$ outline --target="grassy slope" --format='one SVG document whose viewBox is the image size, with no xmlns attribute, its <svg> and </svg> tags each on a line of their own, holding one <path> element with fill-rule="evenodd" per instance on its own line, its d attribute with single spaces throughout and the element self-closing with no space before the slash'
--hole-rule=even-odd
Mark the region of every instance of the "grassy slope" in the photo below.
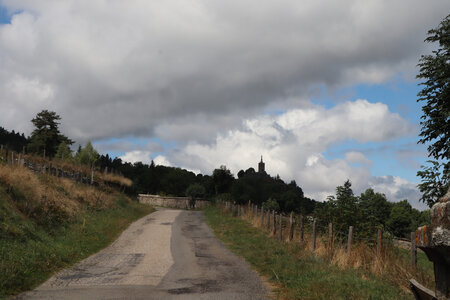
<svg viewBox="0 0 450 300">
<path fill-rule="evenodd" d="M 133 221 L 153 211 L 152 207 L 139 204 L 119 193 L 111 191 L 101 191 L 91 188 L 75 185 L 71 188 L 83 191 L 82 195 L 78 194 L 72 199 L 66 199 L 55 191 L 67 188 L 68 182 L 55 179 L 48 183 L 49 178 L 27 174 L 33 180 L 33 187 L 23 184 L 19 185 L 12 183 L 6 184 L 0 181 L 0 298 L 33 288 L 47 279 L 56 271 L 71 265 L 110 244 Z M 58 206 L 67 208 L 69 201 L 74 202 L 72 211 L 66 221 L 55 223 L 59 218 L 54 214 L 59 214 L 64 211 Z M 31 201 L 27 194 L 26 189 L 31 190 L 36 189 L 42 189 L 42 197 Z M 56 194 L 52 196 L 56 202 L 50 206 L 38 203 L 48 198 L 51 193 Z M 52 216 L 51 223 L 46 216 Z M 18 193 L 19 188 L 26 191 Z M 33 210 L 25 209 L 34 206 Z M 102 204 L 93 205 L 97 202 Z"/>
<path fill-rule="evenodd" d="M 355 269 L 342 269 L 330 265 L 326 260 L 313 256 L 307 251 L 302 251 L 296 244 L 280 243 L 241 219 L 234 218 L 227 214 L 223 214 L 216 208 L 210 208 L 205 211 L 206 221 L 213 229 L 216 235 L 234 252 L 243 257 L 261 274 L 267 277 L 278 287 L 277 291 L 280 298 L 295 299 L 411 299 L 411 295 L 399 288 L 386 281 Z"/>
</svg>

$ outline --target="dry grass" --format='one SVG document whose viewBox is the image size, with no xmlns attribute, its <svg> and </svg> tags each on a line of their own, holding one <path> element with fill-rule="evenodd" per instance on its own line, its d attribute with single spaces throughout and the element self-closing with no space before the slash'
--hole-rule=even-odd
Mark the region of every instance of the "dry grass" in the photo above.
<svg viewBox="0 0 450 300">
<path fill-rule="evenodd" d="M 57 159 L 49 160 L 39 156 L 31 155 L 25 155 L 24 158 L 28 161 L 33 163 L 38 164 L 52 165 L 52 167 L 58 168 L 68 172 L 81 173 L 86 175 L 84 176 L 90 177 L 91 171 L 90 167 L 72 162 Z M 106 184 L 111 183 L 119 185 L 125 187 L 130 187 L 133 182 L 129 179 L 117 174 L 109 173 L 105 173 L 95 170 L 94 173 L 94 180 L 102 184 Z"/>
<path fill-rule="evenodd" d="M 118 196 L 118 192 L 112 189 L 97 189 L 87 185 L 76 183 L 68 179 L 56 177 L 44 174 L 36 174 L 24 167 L 3 165 L 0 165 L 0 186 L 4 187 L 14 200 L 14 207 L 24 215 L 35 220 L 39 223 L 49 225 L 57 223 L 61 223 L 70 219 L 82 210 L 87 208 L 99 210 L 114 205 Z"/>
<path fill-rule="evenodd" d="M 116 183 L 122 186 L 130 187 L 131 186 L 133 182 L 129 179 L 119 175 L 109 173 L 105 174 L 104 174 L 97 172 L 96 171 L 96 176 L 99 176 L 103 181 L 108 182 Z"/>
<path fill-rule="evenodd" d="M 347 253 L 347 247 L 345 243 L 340 243 L 334 242 L 330 249 L 328 242 L 328 237 L 320 235 L 316 236 L 316 247 L 314 252 L 312 252 L 312 234 L 305 234 L 302 246 L 304 250 L 301 254 L 305 257 L 312 254 L 317 257 L 321 257 L 342 270 L 351 268 L 361 270 L 366 274 L 375 276 L 391 282 L 405 291 L 409 293 L 409 279 L 414 278 L 429 288 L 434 290 L 434 276 L 429 272 L 419 267 L 414 268 L 410 266 L 410 261 L 399 253 L 400 250 L 387 241 L 383 242 L 381 257 L 377 257 L 376 246 L 370 245 L 364 242 L 357 242 L 352 245 L 350 254 Z M 257 217 L 252 216 L 251 212 L 247 212 L 240 218 L 244 218 L 254 226 L 263 229 L 266 233 L 275 238 L 279 239 L 279 223 L 276 224 L 276 234 L 272 235 L 272 224 L 269 226 L 270 230 L 267 230 L 267 214 L 264 218 L 264 223 L 261 227 L 260 214 L 260 210 Z M 282 240 L 289 243 L 288 232 L 288 226 L 283 221 L 282 232 Z M 290 243 L 299 243 L 299 229 L 297 225 L 294 230 L 294 238 Z"/>
</svg>

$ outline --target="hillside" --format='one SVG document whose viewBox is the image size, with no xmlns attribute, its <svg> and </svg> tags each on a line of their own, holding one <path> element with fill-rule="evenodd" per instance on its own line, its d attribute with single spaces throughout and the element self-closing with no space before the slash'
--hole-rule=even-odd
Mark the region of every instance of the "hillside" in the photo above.
<svg viewBox="0 0 450 300">
<path fill-rule="evenodd" d="M 0 298 L 32 288 L 46 279 L 55 271 L 72 264 L 104 247 L 114 240 L 122 230 L 126 228 L 132 221 L 151 212 L 151 207 L 140 205 L 119 191 L 120 189 L 106 185 L 93 186 L 76 182 L 67 178 L 61 178 L 47 174 L 36 173 L 22 166 L 12 166 L 2 163 L 0 169 Z M 121 179 L 126 182 L 126 178 Z"/>
</svg>

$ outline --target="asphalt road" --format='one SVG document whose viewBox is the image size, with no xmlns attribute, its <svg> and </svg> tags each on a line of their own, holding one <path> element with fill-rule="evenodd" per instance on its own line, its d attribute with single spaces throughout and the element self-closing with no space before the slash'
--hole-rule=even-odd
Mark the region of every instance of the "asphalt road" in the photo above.
<svg viewBox="0 0 450 300">
<path fill-rule="evenodd" d="M 231 253 L 221 242 L 216 239 L 204 220 L 202 212 L 162 209 L 135 222 L 110 246 L 70 268 L 59 272 L 38 288 L 30 292 L 20 295 L 17 299 L 267 299 L 267 290 L 259 277 L 245 261 Z"/>
</svg>

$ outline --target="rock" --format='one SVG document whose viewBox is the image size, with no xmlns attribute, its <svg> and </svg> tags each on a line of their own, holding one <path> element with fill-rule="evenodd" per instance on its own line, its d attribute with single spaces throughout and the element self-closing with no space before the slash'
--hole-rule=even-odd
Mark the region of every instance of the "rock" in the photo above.
<svg viewBox="0 0 450 300">
<path fill-rule="evenodd" d="M 425 252 L 430 261 L 432 261 L 434 265 L 434 269 L 436 285 L 436 296 L 438 300 L 450 299 L 450 188 L 445 196 L 441 198 L 439 202 L 434 205 L 431 210 L 431 224 L 427 226 L 422 226 L 416 230 L 416 245 Z"/>
</svg>

